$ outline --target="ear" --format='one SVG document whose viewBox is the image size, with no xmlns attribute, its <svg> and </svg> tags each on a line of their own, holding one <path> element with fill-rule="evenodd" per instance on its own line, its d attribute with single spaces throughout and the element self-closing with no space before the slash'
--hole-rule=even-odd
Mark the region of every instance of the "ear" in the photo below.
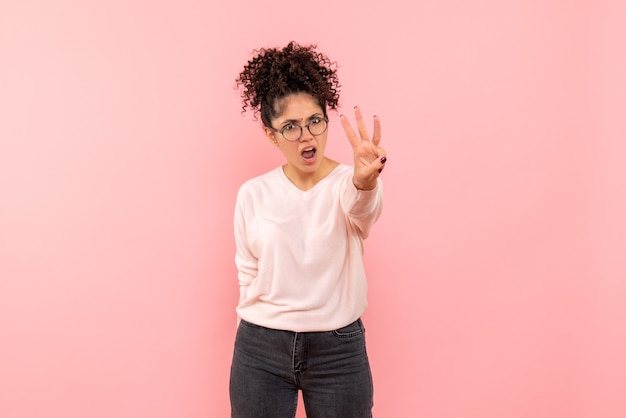
<svg viewBox="0 0 626 418">
<path fill-rule="evenodd" d="M 267 127 L 264 127 L 264 131 L 267 138 L 273 145 L 278 146 L 278 141 L 276 136 L 276 132 L 272 130 Z"/>
</svg>

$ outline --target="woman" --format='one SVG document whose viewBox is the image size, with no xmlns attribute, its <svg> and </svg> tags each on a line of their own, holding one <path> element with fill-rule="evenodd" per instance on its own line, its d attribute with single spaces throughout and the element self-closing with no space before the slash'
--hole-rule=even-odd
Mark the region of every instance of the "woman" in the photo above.
<svg viewBox="0 0 626 418">
<path fill-rule="evenodd" d="M 339 96 L 339 83 L 333 63 L 313 46 L 302 46 L 291 41 L 285 48 L 261 48 L 244 67 L 237 80 L 243 99 L 242 111 L 252 110 L 261 116 L 266 138 L 283 153 L 286 161 L 284 165 L 244 183 L 238 192 L 235 213 L 236 263 L 240 288 L 240 299 L 237 308 L 239 322 L 231 371 L 230 386 L 232 417 L 295 417 L 297 394 L 301 390 L 308 417 L 370 418 L 373 401 L 371 372 L 365 346 L 364 328 L 360 318 L 366 307 L 366 281 L 362 259 L 363 241 L 381 212 L 383 197 L 380 175 L 386 163 L 386 153 L 379 145 L 381 137 L 380 120 L 374 116 L 373 137 L 369 136 L 360 110 L 355 108 L 358 136 L 344 116 L 340 116 L 341 123 L 354 152 L 354 167 L 339 163 L 325 156 L 328 131 L 327 108 L 337 109 Z"/>
</svg>

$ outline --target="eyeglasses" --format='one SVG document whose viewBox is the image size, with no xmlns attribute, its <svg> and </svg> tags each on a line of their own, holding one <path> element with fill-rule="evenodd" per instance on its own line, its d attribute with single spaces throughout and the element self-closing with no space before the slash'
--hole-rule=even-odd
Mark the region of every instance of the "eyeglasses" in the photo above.
<svg viewBox="0 0 626 418">
<path fill-rule="evenodd" d="M 297 141 L 301 138 L 304 126 L 307 128 L 311 135 L 318 136 L 325 132 L 327 128 L 328 124 L 328 117 L 319 118 L 321 117 L 313 117 L 307 125 L 303 126 L 298 125 L 293 123 L 289 123 L 282 128 L 283 129 L 278 130 L 270 126 L 269 128 L 276 132 L 278 132 L 288 141 L 293 142 Z"/>
</svg>

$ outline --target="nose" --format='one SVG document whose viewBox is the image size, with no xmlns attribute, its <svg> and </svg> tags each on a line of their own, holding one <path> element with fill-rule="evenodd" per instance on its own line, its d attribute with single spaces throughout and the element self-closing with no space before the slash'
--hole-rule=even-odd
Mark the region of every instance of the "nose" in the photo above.
<svg viewBox="0 0 626 418">
<path fill-rule="evenodd" d="M 313 137 L 309 129 L 309 125 L 307 125 L 302 127 L 301 126 L 301 131 L 302 131 L 300 139 L 300 141 L 308 141 L 312 139 Z"/>
</svg>

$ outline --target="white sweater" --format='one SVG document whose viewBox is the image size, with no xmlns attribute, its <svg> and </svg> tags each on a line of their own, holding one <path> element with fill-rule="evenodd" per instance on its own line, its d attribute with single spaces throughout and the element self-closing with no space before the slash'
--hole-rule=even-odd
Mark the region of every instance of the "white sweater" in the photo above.
<svg viewBox="0 0 626 418">
<path fill-rule="evenodd" d="M 382 182 L 379 178 L 376 189 L 369 191 L 358 191 L 352 183 L 353 167 L 341 164 L 310 190 L 302 191 L 289 181 L 280 167 L 244 183 L 238 191 L 234 220 L 236 248 L 236 263 L 240 288 L 240 299 L 237 309 L 238 317 L 264 327 L 300 332 L 333 330 L 344 326 L 359 318 L 367 307 L 367 285 L 362 258 L 363 242 L 371 227 L 381 214 L 383 198 Z"/>
</svg>

